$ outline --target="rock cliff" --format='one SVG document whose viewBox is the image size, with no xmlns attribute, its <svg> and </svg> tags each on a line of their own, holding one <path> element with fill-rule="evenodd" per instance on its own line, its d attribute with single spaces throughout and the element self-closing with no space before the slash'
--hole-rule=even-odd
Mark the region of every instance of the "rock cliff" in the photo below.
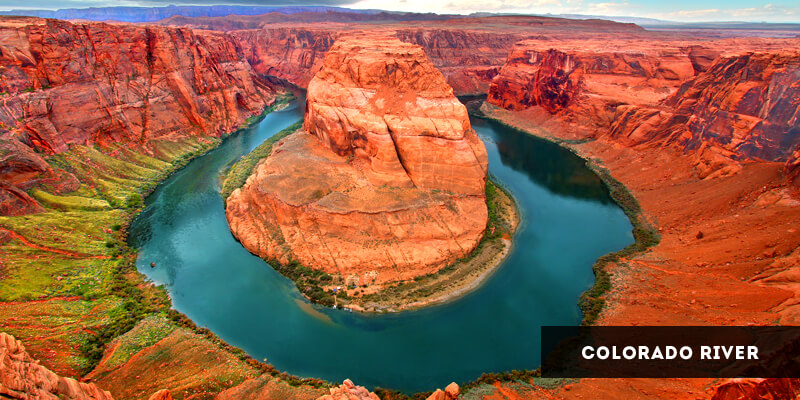
<svg viewBox="0 0 800 400">
<path fill-rule="evenodd" d="M 322 68 L 309 85 L 304 129 L 276 144 L 270 156 L 261 161 L 243 188 L 234 191 L 227 201 L 227 214 L 232 233 L 253 253 L 285 263 L 293 259 L 304 265 L 342 276 L 357 274 L 362 281 L 378 283 L 407 279 L 433 272 L 470 252 L 482 237 L 487 221 L 484 188 L 487 172 L 487 156 L 484 146 L 470 126 L 467 112 L 419 46 L 404 43 L 393 37 L 358 35 L 339 39 L 326 56 Z"/>
<path fill-rule="evenodd" d="M 99 388 L 93 384 L 80 383 L 74 379 L 61 377 L 39 364 L 29 356 L 21 342 L 9 335 L 0 331 L 0 397 L 4 398 L 26 400 L 30 399 L 49 400 L 67 399 L 76 400 L 113 400 L 110 393 Z"/>
<path fill-rule="evenodd" d="M 625 146 L 673 144 L 694 155 L 699 177 L 729 175 L 740 170 L 739 161 L 751 159 L 787 162 L 787 172 L 795 171 L 791 154 L 800 140 L 800 102 L 800 52 L 771 49 L 763 52 L 716 56 L 725 46 L 713 50 L 705 45 L 687 45 L 682 42 L 643 42 L 629 40 L 607 45 L 583 41 L 555 46 L 535 40 L 521 41 L 512 49 L 506 64 L 491 84 L 488 102 L 513 111 L 534 107 L 559 116 L 560 120 L 593 129 L 596 136 L 608 136 Z M 796 41 L 787 41 L 789 47 L 797 47 Z"/>
<path fill-rule="evenodd" d="M 448 28 L 394 28 L 390 26 L 373 30 L 395 35 L 403 41 L 422 46 L 431 61 L 444 76 L 457 95 L 487 93 L 491 79 L 497 74 L 513 44 L 523 38 L 523 34 L 504 32 L 478 32 L 466 29 Z M 324 55 L 331 47 L 336 38 L 354 28 L 337 26 L 327 27 L 323 26 L 313 28 L 287 27 L 265 27 L 261 29 L 229 32 L 242 47 L 246 57 L 256 72 L 281 78 L 301 87 L 306 87 L 313 77 L 321 68 Z"/>
<path fill-rule="evenodd" d="M 191 136 L 218 137 L 233 130 L 274 101 L 274 91 L 249 67 L 237 42 L 227 35 L 183 29 L 95 23 L 71 23 L 64 21 L 29 18 L 3 17 L 0 22 L 0 157 L 3 161 L 0 171 L 4 184 L 0 191 L 0 209 L 4 215 L 23 214 L 38 211 L 38 205 L 22 192 L 39 180 L 45 179 L 65 192 L 77 189 L 78 183 L 69 174 L 52 169 L 41 155 L 66 152 L 72 144 L 110 146 L 125 144 L 151 154 L 153 141 L 174 141 Z"/>
</svg>

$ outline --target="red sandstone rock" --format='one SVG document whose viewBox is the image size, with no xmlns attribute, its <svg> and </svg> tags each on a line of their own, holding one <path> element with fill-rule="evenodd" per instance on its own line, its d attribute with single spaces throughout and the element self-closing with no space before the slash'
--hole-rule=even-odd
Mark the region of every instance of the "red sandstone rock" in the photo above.
<svg viewBox="0 0 800 400">
<path fill-rule="evenodd" d="M 354 385 L 352 381 L 346 378 L 340 386 L 330 389 L 330 394 L 319 397 L 317 400 L 380 400 L 378 396 L 374 393 L 370 392 L 364 387 Z"/>
<path fill-rule="evenodd" d="M 0 397 L 13 399 L 48 400 L 70 399 L 81 400 L 113 400 L 110 393 L 99 388 L 93 384 L 80 383 L 73 379 L 61 377 L 39 364 L 29 356 L 21 342 L 8 334 L 0 332 Z"/>
<path fill-rule="evenodd" d="M 573 103 L 600 102 L 642 104 L 653 104 L 664 98 L 684 80 L 694 75 L 696 68 L 703 68 L 702 56 L 691 56 L 692 52 L 706 55 L 699 46 L 684 49 L 680 45 L 640 39 L 622 41 L 580 40 L 561 42 L 538 40 L 521 41 L 511 49 L 506 63 L 492 83 L 488 98 L 488 102 L 508 109 L 517 110 L 539 105 L 550 113 L 556 113 Z"/>
<path fill-rule="evenodd" d="M 712 390 L 712 400 L 748 400 L 771 399 L 792 399 L 797 398 L 800 394 L 800 380 L 796 379 L 783 379 L 771 378 L 767 379 L 751 378 L 740 378 L 738 379 L 729 379 L 722 383 L 716 385 Z"/>
<path fill-rule="evenodd" d="M 433 272 L 470 252 L 482 237 L 487 218 L 484 190 L 487 168 L 487 156 L 482 143 L 470 126 L 466 110 L 452 94 L 452 90 L 427 59 L 420 47 L 387 37 L 359 37 L 338 40 L 326 58 L 324 67 L 309 85 L 305 127 L 307 132 L 296 133 L 275 146 L 271 155 L 260 163 L 243 188 L 235 191 L 227 200 L 227 217 L 233 233 L 249 250 L 259 255 L 284 262 L 291 260 L 335 274 L 358 274 L 362 282 L 382 282 L 406 279 Z"/>
<path fill-rule="evenodd" d="M 438 389 L 431 394 L 426 400 L 454 400 L 458 399 L 459 393 L 459 386 L 454 382 L 446 386 L 445 390 Z"/>
<path fill-rule="evenodd" d="M 675 144 L 692 153 L 700 178 L 730 175 L 742 169 L 737 160 L 752 159 L 787 162 L 787 172 L 793 175 L 792 151 L 800 141 L 800 78 L 800 51 L 772 50 L 768 53 L 731 55 L 708 61 L 719 52 L 700 45 L 685 46 L 683 42 L 662 42 L 625 39 L 604 45 L 588 40 L 554 44 L 534 40 L 522 41 L 514 47 L 505 66 L 493 81 L 487 101 L 508 109 L 518 110 L 537 106 L 566 121 L 597 128 L 597 136 L 609 136 L 625 146 Z M 798 47 L 798 43 L 790 41 L 788 45 Z"/>
<path fill-rule="evenodd" d="M 162 389 L 152 395 L 148 400 L 173 400 L 173 398 L 170 391 L 166 389 Z"/>
<path fill-rule="evenodd" d="M 227 35 L 183 29 L 95 23 L 76 24 L 55 20 L 37 20 L 25 26 L 8 25 L 3 18 L 0 22 L 0 66 L 3 70 L 0 92 L 8 92 L 0 108 L 0 123 L 17 136 L 24 137 L 36 147 L 52 152 L 64 152 L 69 144 L 132 142 L 144 144 L 152 139 L 173 139 L 177 136 L 196 135 L 219 135 L 231 131 L 272 101 L 272 90 L 254 74 L 235 41 Z"/>
</svg>

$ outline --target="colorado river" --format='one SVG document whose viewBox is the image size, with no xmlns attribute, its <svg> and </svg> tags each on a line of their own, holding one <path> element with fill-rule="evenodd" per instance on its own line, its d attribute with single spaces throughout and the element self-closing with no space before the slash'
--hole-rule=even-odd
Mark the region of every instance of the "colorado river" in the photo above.
<svg viewBox="0 0 800 400">
<path fill-rule="evenodd" d="M 480 288 L 452 302 L 415 311 L 383 315 L 362 315 L 308 305 L 292 283 L 242 247 L 229 232 L 219 191 L 219 171 L 272 135 L 302 118 L 302 105 L 269 114 L 259 125 L 226 139 L 220 147 L 194 160 L 159 186 L 146 200 L 146 208 L 131 225 L 130 242 L 139 249 L 138 269 L 156 283 L 166 285 L 176 309 L 258 360 L 265 359 L 282 371 L 305 377 L 319 377 L 336 383 L 346 378 L 370 388 L 378 386 L 410 392 L 436 389 L 452 381 L 463 382 L 477 378 L 481 373 L 539 367 L 539 326 L 580 324 L 579 295 L 593 284 L 592 265 L 599 256 L 620 249 L 633 242 L 632 227 L 622 210 L 611 200 L 603 184 L 578 157 L 558 146 L 489 121 L 473 118 L 473 126 L 483 140 L 488 151 L 490 173 L 516 197 L 522 217 L 512 251 L 495 273 Z"/>
</svg>

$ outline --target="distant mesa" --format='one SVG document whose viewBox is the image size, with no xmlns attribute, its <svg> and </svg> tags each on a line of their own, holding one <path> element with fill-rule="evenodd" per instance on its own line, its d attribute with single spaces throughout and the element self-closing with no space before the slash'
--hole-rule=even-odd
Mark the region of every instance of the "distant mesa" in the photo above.
<svg viewBox="0 0 800 400">
<path fill-rule="evenodd" d="M 362 282 L 378 283 L 409 279 L 434 272 L 471 252 L 482 239 L 488 216 L 484 193 L 487 176 L 487 155 L 483 144 L 471 128 L 466 108 L 454 97 L 452 89 L 426 56 L 420 46 L 402 42 L 395 37 L 356 34 L 338 39 L 325 58 L 322 68 L 309 83 L 304 128 L 274 145 L 271 155 L 260 162 L 243 187 L 234 191 L 227 201 L 227 216 L 232 232 L 248 250 L 263 257 L 286 263 L 291 261 L 332 274 L 347 275 L 356 274 Z"/>
</svg>

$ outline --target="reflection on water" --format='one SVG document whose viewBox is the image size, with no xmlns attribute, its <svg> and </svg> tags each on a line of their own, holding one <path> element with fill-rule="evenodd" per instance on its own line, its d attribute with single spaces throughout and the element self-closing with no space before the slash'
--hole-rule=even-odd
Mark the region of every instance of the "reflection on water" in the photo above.
<svg viewBox="0 0 800 400">
<path fill-rule="evenodd" d="M 555 193 L 606 204 L 612 203 L 607 189 L 597 175 L 587 168 L 585 161 L 571 152 L 553 143 L 537 138 L 523 132 L 507 128 L 497 122 L 489 120 L 475 120 L 476 130 L 486 125 L 493 131 L 503 130 L 503 135 L 496 138 L 496 144 L 503 164 L 522 172 L 535 182 Z"/>
<path fill-rule="evenodd" d="M 453 302 L 416 311 L 385 315 L 365 315 L 312 306 L 303 300 L 293 283 L 247 251 L 233 237 L 228 228 L 219 191 L 219 171 L 303 115 L 298 108 L 272 113 L 249 132 L 230 138 L 217 149 L 193 161 L 164 182 L 146 201 L 146 209 L 131 225 L 131 242 L 140 249 L 137 267 L 153 281 L 167 285 L 174 307 L 229 343 L 294 375 L 324 378 L 334 382 L 349 378 L 361 385 L 387 387 L 410 392 L 427 390 L 477 378 L 482 373 L 539 367 L 539 326 L 579 324 L 578 298 L 593 282 L 591 266 L 599 256 L 632 243 L 631 226 L 622 211 L 609 199 L 599 180 L 571 153 L 511 129 L 476 119 L 473 126 L 486 144 L 491 174 L 514 194 L 524 219 L 514 239 L 514 248 L 500 267 L 480 288 Z"/>
</svg>

